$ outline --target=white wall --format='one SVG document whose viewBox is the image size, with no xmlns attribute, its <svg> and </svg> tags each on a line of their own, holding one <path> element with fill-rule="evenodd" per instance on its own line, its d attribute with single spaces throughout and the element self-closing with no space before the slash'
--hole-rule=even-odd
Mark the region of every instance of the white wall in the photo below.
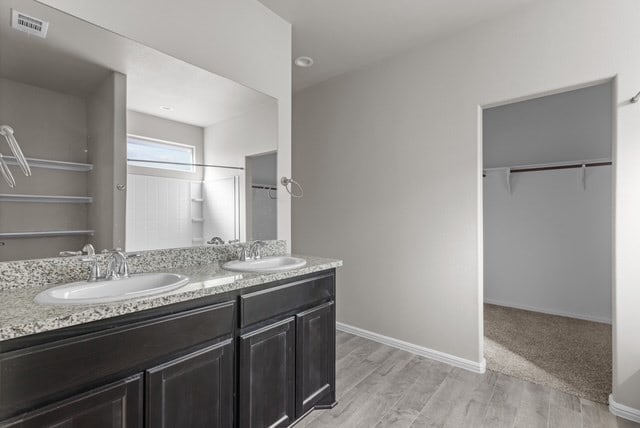
<svg viewBox="0 0 640 428">
<path fill-rule="evenodd" d="M 617 100 L 615 240 L 614 351 L 614 397 L 617 402 L 640 410 L 640 310 L 640 221 L 640 167 L 640 105 L 627 102 L 640 88 L 640 56 L 629 53 L 638 51 L 640 3 L 634 0 L 560 0 L 535 4 L 422 48 L 344 75 L 295 94 L 294 175 L 305 187 L 305 197 L 295 202 L 293 221 L 295 252 L 342 257 L 346 263 L 338 275 L 338 321 L 478 362 L 482 360 L 482 166 L 480 106 L 492 105 L 617 76 Z"/>
<path fill-rule="evenodd" d="M 278 136 L 278 176 L 291 176 L 291 25 L 257 1 L 219 0 L 209 1 L 195 0 L 159 3 L 153 0 L 141 0 L 134 2 L 127 0 L 103 0 L 88 2 L 81 0 L 39 0 L 44 3 L 113 31 L 178 58 L 243 84 L 274 97 L 278 100 L 277 110 Z M 291 198 L 287 194 L 278 200 L 278 238 L 291 242 Z M 206 20 L 206 25 L 193 25 L 194 16 Z M 153 11 L 153 19 L 148 18 Z"/>
<path fill-rule="evenodd" d="M 232 166 L 245 168 L 245 156 L 261 154 L 278 150 L 278 133 L 277 120 L 278 110 L 275 102 L 267 102 L 241 115 L 211 125 L 205 128 L 204 138 L 205 144 L 205 162 L 209 164 Z M 211 171 L 208 170 L 204 177 Z"/>
<path fill-rule="evenodd" d="M 488 172 L 484 182 L 484 298 L 486 302 L 602 322 L 611 322 L 612 201 L 611 190 L 611 166 L 587 168 L 585 190 L 579 182 L 579 170 L 571 169 L 512 174 L 512 193 L 507 190 L 504 172 Z"/>
</svg>

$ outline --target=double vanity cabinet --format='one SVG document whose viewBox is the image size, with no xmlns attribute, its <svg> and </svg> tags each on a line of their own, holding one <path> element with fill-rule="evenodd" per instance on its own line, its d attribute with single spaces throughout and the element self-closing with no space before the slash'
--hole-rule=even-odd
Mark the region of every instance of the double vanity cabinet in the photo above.
<svg viewBox="0 0 640 428">
<path fill-rule="evenodd" d="M 173 304 L 131 314 L 24 337 L 0 344 L 0 428 L 35 427 L 164 427 L 168 428 L 211 427 L 288 427 L 314 409 L 332 407 L 335 403 L 335 268 L 319 272 Z"/>
</svg>

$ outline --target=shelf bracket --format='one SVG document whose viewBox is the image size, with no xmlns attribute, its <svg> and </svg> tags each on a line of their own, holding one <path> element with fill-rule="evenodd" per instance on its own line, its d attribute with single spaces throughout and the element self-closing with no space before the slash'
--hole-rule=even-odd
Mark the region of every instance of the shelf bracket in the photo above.
<svg viewBox="0 0 640 428">
<path fill-rule="evenodd" d="M 507 189 L 509 194 L 512 194 L 511 172 L 511 170 L 510 168 L 506 168 L 505 171 L 505 177 Z"/>
<path fill-rule="evenodd" d="M 586 164 L 582 164 L 580 170 L 579 178 L 580 186 L 581 184 L 583 190 L 586 190 Z"/>
</svg>

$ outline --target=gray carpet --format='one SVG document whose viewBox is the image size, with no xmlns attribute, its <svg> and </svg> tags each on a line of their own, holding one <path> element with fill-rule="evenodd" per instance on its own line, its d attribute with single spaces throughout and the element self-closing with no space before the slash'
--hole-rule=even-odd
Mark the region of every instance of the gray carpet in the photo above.
<svg viewBox="0 0 640 428">
<path fill-rule="evenodd" d="M 543 385 L 600 403 L 606 403 L 611 390 L 612 357 L 611 352 L 611 325 L 485 304 L 484 309 L 484 331 L 485 339 L 484 350 L 488 369 Z"/>
</svg>

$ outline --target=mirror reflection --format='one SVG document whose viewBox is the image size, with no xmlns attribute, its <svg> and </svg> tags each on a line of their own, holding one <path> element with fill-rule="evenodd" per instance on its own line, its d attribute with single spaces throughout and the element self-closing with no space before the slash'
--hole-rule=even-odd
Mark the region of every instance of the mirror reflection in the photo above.
<svg viewBox="0 0 640 428">
<path fill-rule="evenodd" d="M 0 138 L 3 172 L 0 178 L 0 261 L 57 256 L 60 252 L 78 250 L 90 242 L 97 250 L 123 248 L 129 251 L 217 244 L 237 240 L 276 239 L 277 191 L 277 101 L 271 97 L 31 0 L 0 0 L 0 124 L 11 128 L 32 173 L 26 176 L 14 151 Z M 13 175 L 13 183 L 4 176 Z"/>
</svg>

